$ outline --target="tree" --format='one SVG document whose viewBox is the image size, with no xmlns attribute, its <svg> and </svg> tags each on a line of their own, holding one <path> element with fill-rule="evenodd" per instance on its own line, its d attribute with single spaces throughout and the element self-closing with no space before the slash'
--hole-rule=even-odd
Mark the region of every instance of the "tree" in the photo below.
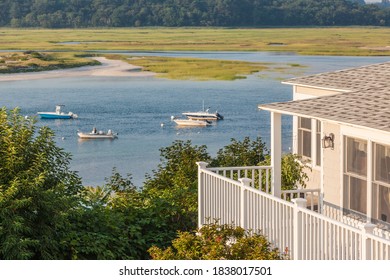
<svg viewBox="0 0 390 280">
<path fill-rule="evenodd" d="M 156 246 L 151 247 L 148 251 L 153 259 L 158 260 L 277 260 L 285 258 L 276 248 L 273 248 L 269 241 L 263 235 L 244 230 L 243 228 L 232 225 L 220 225 L 213 223 L 204 226 L 196 231 L 190 232 L 180 232 L 178 238 L 172 241 L 172 246 L 165 249 L 161 249 Z"/>
<path fill-rule="evenodd" d="M 271 162 L 269 154 L 265 144 L 259 136 L 255 141 L 251 141 L 249 137 L 245 137 L 242 141 L 238 141 L 235 139 L 231 139 L 231 143 L 219 150 L 216 157 L 211 162 L 210 166 L 217 167 L 257 166 L 269 166 Z M 304 188 L 306 185 L 306 180 L 309 178 L 305 172 L 309 167 L 300 163 L 300 158 L 298 155 L 290 154 L 286 154 L 282 156 L 282 181 L 282 190 L 290 190 L 295 189 L 299 186 Z M 241 177 L 244 177 L 244 172 L 242 172 Z M 264 172 L 263 176 L 266 176 Z"/>
<path fill-rule="evenodd" d="M 191 141 L 175 141 L 171 146 L 160 149 L 161 155 L 161 164 L 159 164 L 157 171 L 153 171 L 153 175 L 148 175 L 144 187 L 144 193 L 148 195 L 152 201 L 158 205 L 164 206 L 164 209 L 160 209 L 162 215 L 169 220 L 169 227 L 174 233 L 178 230 L 190 230 L 196 228 L 197 218 L 197 180 L 198 172 L 196 162 L 201 161 L 210 161 L 211 159 L 207 151 L 206 146 L 192 146 Z"/>
<path fill-rule="evenodd" d="M 301 162 L 301 157 L 298 155 L 289 153 L 282 156 L 281 169 L 281 184 L 282 190 L 293 190 L 298 188 L 296 187 L 305 188 L 306 186 L 306 182 L 308 179 L 306 172 L 307 169 L 311 170 L 310 167 Z M 266 156 L 265 160 L 260 165 L 270 165 L 271 160 L 270 156 Z"/>
<path fill-rule="evenodd" d="M 252 142 L 249 137 L 245 137 L 242 141 L 238 141 L 232 137 L 230 144 L 221 149 L 217 152 L 217 156 L 213 159 L 210 165 L 216 167 L 216 166 L 221 167 L 244 166 L 256 166 L 261 162 L 265 160 L 265 157 L 268 153 L 268 151 L 265 144 L 259 136 Z"/>
<path fill-rule="evenodd" d="M 54 139 L 54 133 L 47 127 L 36 128 L 34 119 L 26 119 L 19 114 L 19 109 L 8 111 L 3 107 L 0 111 L 0 259 L 59 259 L 63 258 L 64 243 L 62 242 L 68 232 L 69 224 L 68 219 L 71 211 L 78 203 L 78 198 L 82 188 L 81 181 L 76 172 L 69 170 L 70 155 L 56 146 Z"/>
</svg>

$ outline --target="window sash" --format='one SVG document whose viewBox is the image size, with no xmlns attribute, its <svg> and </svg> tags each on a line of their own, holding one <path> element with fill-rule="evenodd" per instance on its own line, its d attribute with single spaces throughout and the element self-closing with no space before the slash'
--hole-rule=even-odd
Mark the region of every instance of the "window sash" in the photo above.
<svg viewBox="0 0 390 280">
<path fill-rule="evenodd" d="M 343 201 L 343 208 L 349 210 L 355 211 L 360 213 L 367 214 L 367 141 L 345 136 L 344 139 L 344 172 Z"/>
<path fill-rule="evenodd" d="M 312 147 L 311 130 L 311 119 L 307 118 L 299 117 L 298 120 L 298 154 L 302 156 L 303 158 L 307 160 L 311 160 L 312 155 L 311 152 Z"/>
</svg>

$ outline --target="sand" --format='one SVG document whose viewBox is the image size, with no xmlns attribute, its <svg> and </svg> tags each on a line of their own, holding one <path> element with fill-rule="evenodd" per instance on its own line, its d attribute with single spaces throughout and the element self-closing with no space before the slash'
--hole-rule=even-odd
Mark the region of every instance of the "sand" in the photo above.
<svg viewBox="0 0 390 280">
<path fill-rule="evenodd" d="M 64 77 L 87 76 L 104 76 L 127 77 L 150 77 L 155 75 L 155 73 L 143 71 L 141 67 L 129 64 L 123 61 L 117 60 L 110 60 L 103 57 L 96 57 L 92 58 L 102 63 L 102 65 L 96 66 L 87 66 L 76 68 L 67 69 L 36 72 L 21 73 L 7 74 L 0 74 L 0 81 L 9 81 L 28 80 L 35 79 L 58 78 Z"/>
</svg>

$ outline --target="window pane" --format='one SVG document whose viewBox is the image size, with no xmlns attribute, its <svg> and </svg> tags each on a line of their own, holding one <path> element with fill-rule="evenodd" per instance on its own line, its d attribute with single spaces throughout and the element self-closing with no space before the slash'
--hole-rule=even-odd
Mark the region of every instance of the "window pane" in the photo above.
<svg viewBox="0 0 390 280">
<path fill-rule="evenodd" d="M 375 180 L 384 182 L 386 183 L 390 183 L 390 147 L 378 144 L 375 144 Z"/>
<path fill-rule="evenodd" d="M 363 214 L 367 214 L 367 143 L 366 141 L 349 137 L 345 137 L 344 146 L 345 159 L 344 184 L 343 189 L 344 199 L 344 208 L 356 212 Z"/>
<path fill-rule="evenodd" d="M 367 174 L 367 144 L 365 141 L 347 137 L 346 146 L 346 157 L 347 157 L 346 161 L 346 166 L 347 172 L 350 172 L 355 173 L 362 176 L 366 176 Z"/>
<path fill-rule="evenodd" d="M 350 177 L 350 188 L 349 195 L 350 205 L 350 209 L 366 214 L 367 194 L 367 181 L 352 177 Z"/>
<path fill-rule="evenodd" d="M 311 130 L 311 119 L 307 118 L 304 118 L 300 117 L 299 120 L 300 118 L 299 127 L 302 128 L 303 128 Z"/>
<path fill-rule="evenodd" d="M 385 222 L 390 223 L 390 187 L 383 186 L 375 184 L 373 184 L 373 202 L 372 207 L 373 219 Z"/>
<path fill-rule="evenodd" d="M 303 140 L 302 147 L 302 154 L 303 156 L 311 158 L 311 132 L 309 131 L 302 131 L 302 136 Z"/>
<path fill-rule="evenodd" d="M 304 159 L 306 160 L 310 160 L 311 158 L 311 119 L 299 117 L 298 121 L 299 125 L 298 132 L 298 154 L 306 158 Z"/>
</svg>

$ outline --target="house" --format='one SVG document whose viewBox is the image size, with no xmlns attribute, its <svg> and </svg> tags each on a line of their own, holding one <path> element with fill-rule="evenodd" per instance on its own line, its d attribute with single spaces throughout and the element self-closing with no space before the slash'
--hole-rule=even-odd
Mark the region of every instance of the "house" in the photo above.
<svg viewBox="0 0 390 280">
<path fill-rule="evenodd" d="M 269 111 L 271 115 L 271 166 L 263 167 L 207 168 L 206 163 L 199 163 L 199 226 L 206 223 L 207 219 L 216 219 L 223 223 L 234 223 L 248 229 L 259 230 L 268 237 L 270 241 L 282 251 L 286 251 L 294 259 L 390 259 L 390 62 L 286 80 L 283 84 L 293 85 L 294 101 L 259 105 L 259 109 Z M 302 163 L 311 167 L 306 188 L 293 191 L 282 191 L 281 180 L 281 118 L 282 114 L 293 116 L 293 152 L 302 156 Z"/>
</svg>

